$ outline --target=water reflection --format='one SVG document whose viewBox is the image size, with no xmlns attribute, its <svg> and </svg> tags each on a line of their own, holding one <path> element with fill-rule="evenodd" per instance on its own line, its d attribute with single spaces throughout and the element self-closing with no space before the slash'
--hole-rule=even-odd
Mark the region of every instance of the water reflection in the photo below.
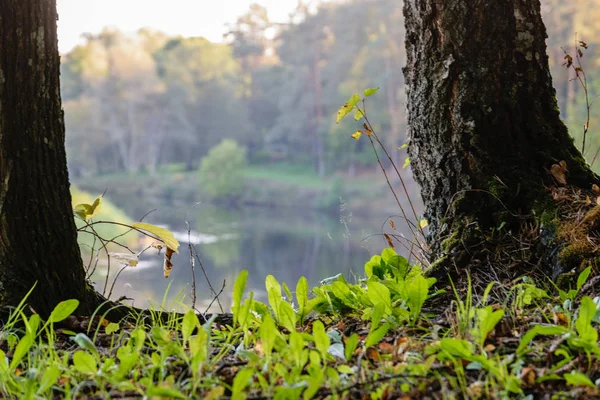
<svg viewBox="0 0 600 400">
<path fill-rule="evenodd" d="M 375 253 L 385 247 L 385 241 L 381 235 L 371 235 L 380 233 L 387 216 L 355 217 L 348 212 L 336 213 L 323 213 L 290 209 L 285 210 L 254 207 L 227 209 L 208 204 L 187 205 L 183 204 L 145 204 L 126 198 L 112 198 L 113 202 L 133 218 L 138 218 L 151 208 L 159 208 L 144 220 L 171 229 L 181 244 L 180 251 L 173 258 L 174 267 L 168 280 L 163 277 L 161 256 L 152 248 L 143 254 L 138 267 L 125 269 L 114 286 L 112 298 L 126 296 L 133 299 L 133 304 L 138 307 L 159 306 L 168 288 L 165 307 L 170 308 L 182 308 L 177 303 L 191 304 L 191 289 L 192 275 L 188 241 L 195 246 L 201 263 L 215 290 L 219 291 L 225 281 L 225 289 L 221 297 L 221 302 L 227 312 L 230 306 L 230 293 L 237 274 L 245 268 L 249 271 L 247 291 L 253 291 L 257 300 L 266 301 L 264 283 L 267 275 L 272 274 L 281 282 L 286 282 L 293 290 L 299 278 L 304 275 L 311 285 L 342 272 L 351 280 L 353 274 L 362 275 L 364 263 Z M 203 311 L 213 297 L 200 266 L 196 260 L 197 308 Z M 106 273 L 104 269 L 93 277 L 101 290 Z M 190 224 L 189 241 L 186 220 Z M 119 269 L 113 266 L 112 274 Z"/>
</svg>

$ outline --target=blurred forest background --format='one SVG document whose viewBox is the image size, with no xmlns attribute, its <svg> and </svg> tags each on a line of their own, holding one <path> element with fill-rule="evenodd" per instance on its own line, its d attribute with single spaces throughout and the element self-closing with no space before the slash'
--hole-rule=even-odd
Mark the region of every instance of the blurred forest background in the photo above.
<svg viewBox="0 0 600 400">
<path fill-rule="evenodd" d="M 247 269 L 246 263 L 301 266 L 289 282 L 303 274 L 316 280 L 348 269 L 348 260 L 358 257 L 357 268 L 374 249 L 364 250 L 362 239 L 372 233 L 381 233 L 386 217 L 399 212 L 387 189 L 368 140 L 352 141 L 350 123 L 335 125 L 335 113 L 350 95 L 371 86 L 381 89 L 367 104 L 368 116 L 399 166 L 405 164 L 406 152 L 400 148 L 406 141 L 404 78 L 401 70 L 405 63 L 402 2 L 398 0 L 351 0 L 326 2 L 315 8 L 301 2 L 287 23 L 271 23 L 267 9 L 255 3 L 229 27 L 223 43 L 213 43 L 201 37 L 172 37 L 147 27 L 131 34 L 108 28 L 99 33 L 87 34 L 84 42 L 62 57 L 62 92 L 66 122 L 69 171 L 76 186 L 97 194 L 108 188 L 108 196 L 132 218 L 138 218 L 154 205 L 178 200 L 187 213 L 195 200 L 205 204 L 196 219 L 208 265 L 236 265 Z M 580 148 L 587 108 L 582 86 L 564 66 L 564 49 L 573 54 L 578 39 L 589 45 L 582 60 L 587 77 L 592 112 L 586 155 L 590 163 L 600 145 L 600 109 L 594 103 L 600 90 L 600 0 L 541 0 L 549 36 L 547 46 L 561 114 Z M 349 236 L 349 215 L 376 215 L 361 223 L 352 245 Z M 272 230 L 276 220 L 303 240 L 282 243 L 288 236 Z M 418 189 L 411 180 L 409 168 L 402 169 L 414 198 L 418 202 Z M 243 235 L 260 224 L 257 219 L 269 225 L 269 233 Z M 300 210 L 328 210 L 330 217 L 316 216 Z M 271 256 L 287 246 L 292 252 L 275 260 Z M 223 240 L 205 238 L 221 231 Z M 259 279 L 276 267 L 264 267 Z M 183 222 L 182 212 L 169 220 Z M 286 223 L 291 213 L 302 215 Z M 259 242 L 267 235 L 273 243 Z M 380 236 L 379 248 L 386 244 Z M 273 210 L 288 207 L 284 213 Z"/>
</svg>

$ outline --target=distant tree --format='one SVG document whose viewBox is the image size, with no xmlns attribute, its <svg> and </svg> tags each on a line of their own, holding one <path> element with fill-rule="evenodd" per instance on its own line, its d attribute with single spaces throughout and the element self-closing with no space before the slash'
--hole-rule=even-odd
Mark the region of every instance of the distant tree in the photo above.
<svg viewBox="0 0 600 400">
<path fill-rule="evenodd" d="M 40 315 L 47 315 L 59 301 L 74 298 L 80 300 L 79 313 L 90 315 L 103 300 L 85 279 L 72 210 L 64 142 L 65 140 L 59 83 L 59 58 L 56 29 L 57 14 L 55 0 L 1 0 L 0 5 L 0 306 L 16 306 L 35 284 L 35 289 L 27 301 Z"/>
<path fill-rule="evenodd" d="M 207 153 L 209 149 L 218 144 L 224 137 L 234 139 L 244 144 L 249 138 L 252 131 L 248 123 L 248 111 L 246 105 L 242 100 L 243 86 L 240 76 L 239 64 L 233 59 L 231 48 L 226 45 L 213 43 L 201 37 L 184 39 L 180 38 L 170 40 L 162 49 L 155 53 L 159 74 L 165 86 L 165 102 L 168 113 L 167 128 L 182 139 L 183 145 L 177 147 L 179 159 L 187 164 L 189 168 L 196 167 L 199 159 Z"/>
<path fill-rule="evenodd" d="M 546 30 L 541 18 L 540 0 L 499 0 L 483 3 L 473 0 L 422 0 L 405 2 L 407 66 L 404 73 L 408 86 L 408 123 L 410 131 L 410 158 L 416 181 L 420 184 L 429 224 L 434 276 L 446 279 L 448 274 L 463 276 L 466 267 L 497 280 L 532 270 L 539 265 L 542 272 L 552 276 L 579 267 L 582 262 L 592 262 L 597 255 L 587 241 L 596 241 L 595 224 L 579 222 L 584 237 L 570 238 L 559 235 L 561 220 L 556 199 L 563 195 L 593 195 L 592 184 L 600 182 L 575 146 L 560 118 L 546 55 Z"/>
<path fill-rule="evenodd" d="M 246 158 L 245 149 L 239 145 L 234 140 L 226 139 L 210 150 L 208 154 L 202 160 L 199 172 L 201 190 L 213 198 L 232 198 L 238 196 L 243 190 L 242 182 L 243 173 L 247 163 Z"/>
</svg>

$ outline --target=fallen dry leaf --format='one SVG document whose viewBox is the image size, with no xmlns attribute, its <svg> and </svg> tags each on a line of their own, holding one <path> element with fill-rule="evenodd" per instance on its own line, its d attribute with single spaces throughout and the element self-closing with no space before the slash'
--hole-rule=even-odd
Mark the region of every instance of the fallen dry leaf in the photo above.
<svg viewBox="0 0 600 400">
<path fill-rule="evenodd" d="M 566 171 L 567 173 L 566 165 L 561 165 L 565 161 L 561 161 L 561 164 L 555 164 L 552 165 L 550 171 L 551 174 L 558 183 L 562 185 L 566 185 L 567 184 L 566 177 Z"/>
</svg>

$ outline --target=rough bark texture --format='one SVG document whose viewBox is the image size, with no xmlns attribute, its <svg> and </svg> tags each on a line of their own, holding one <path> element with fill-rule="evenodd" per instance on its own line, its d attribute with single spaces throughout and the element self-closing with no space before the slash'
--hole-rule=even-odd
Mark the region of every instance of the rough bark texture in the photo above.
<svg viewBox="0 0 600 400">
<path fill-rule="evenodd" d="M 78 245 L 71 203 L 64 142 L 65 138 L 59 83 L 59 58 L 56 29 L 57 17 L 55 0 L 0 0 L 0 306 L 18 304 L 26 293 L 38 282 L 28 302 L 40 314 L 47 315 L 59 301 L 72 298 L 81 300 L 80 314 L 91 313 L 102 300 L 86 282 Z"/>
<path fill-rule="evenodd" d="M 539 0 L 497 0 L 484 2 L 477 0 L 405 0 L 407 66 L 404 71 L 408 89 L 408 122 L 411 140 L 409 150 L 415 179 L 420 185 L 429 224 L 434 266 L 444 266 L 435 275 L 442 276 L 454 269 L 459 270 L 472 260 L 474 254 L 469 250 L 486 238 L 487 233 L 505 223 L 504 230 L 518 231 L 525 219 L 540 220 L 552 202 L 547 187 L 558 185 L 549 172 L 554 164 L 565 161 L 568 169 L 567 184 L 589 189 L 596 178 L 575 146 L 560 118 L 546 54 L 546 32 L 540 13 Z M 547 274 L 556 275 L 562 267 L 546 266 Z"/>
</svg>

